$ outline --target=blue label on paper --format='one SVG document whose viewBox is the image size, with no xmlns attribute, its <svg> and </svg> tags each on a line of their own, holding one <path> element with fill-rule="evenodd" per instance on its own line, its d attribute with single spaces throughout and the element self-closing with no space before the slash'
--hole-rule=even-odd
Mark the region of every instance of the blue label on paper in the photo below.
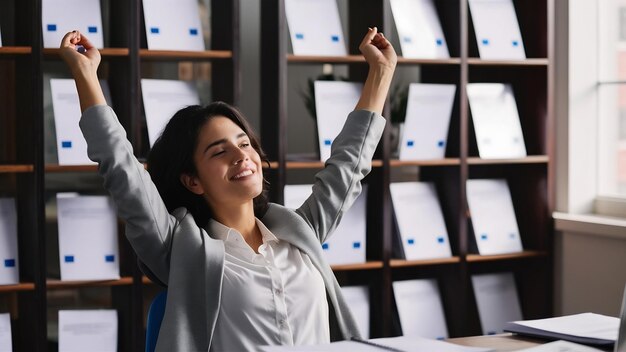
<svg viewBox="0 0 626 352">
<path fill-rule="evenodd" d="M 74 261 L 74 256 L 72 255 L 68 255 L 64 256 L 64 262 L 67 263 L 73 263 Z"/>
<path fill-rule="evenodd" d="M 335 42 L 339 42 L 339 36 L 337 35 L 332 35 L 331 38 L 332 41 Z"/>
<path fill-rule="evenodd" d="M 333 143 L 332 142 L 330 139 L 326 139 L 325 141 L 324 139 L 324 145 L 329 146 Z"/>
<path fill-rule="evenodd" d="M 353 244 L 353 248 L 356 249 L 362 248 L 361 247 L 361 243 L 359 242 L 354 242 Z"/>
<path fill-rule="evenodd" d="M 489 40 L 487 39 L 483 39 L 482 42 L 483 45 L 489 45 Z"/>
<path fill-rule="evenodd" d="M 189 30 L 189 34 L 192 36 L 197 36 L 198 34 L 198 29 L 194 28 L 192 28 Z"/>
<path fill-rule="evenodd" d="M 115 262 L 115 255 L 105 255 L 105 262 Z"/>
<path fill-rule="evenodd" d="M 481 236 L 481 240 L 486 240 L 488 239 L 488 235 L 486 234 L 482 234 Z"/>
<path fill-rule="evenodd" d="M 409 140 L 408 142 L 407 140 L 407 147 L 412 147 L 414 146 L 414 142 L 413 140 Z"/>
<path fill-rule="evenodd" d="M 445 241 L 444 237 L 441 237 L 441 236 L 437 238 L 437 242 L 441 244 L 445 243 Z"/>
<path fill-rule="evenodd" d="M 303 38 L 304 40 L 304 34 L 300 33 L 296 33 L 295 35 L 296 39 L 302 40 Z"/>
<path fill-rule="evenodd" d="M 437 142 L 438 147 L 444 147 L 445 145 L 445 141 L 441 140 Z"/>
<path fill-rule="evenodd" d="M 443 40 L 441 39 L 437 39 L 436 42 L 437 46 L 442 46 L 443 44 Z"/>
<path fill-rule="evenodd" d="M 324 250 L 328 250 L 329 246 L 328 243 L 323 243 L 322 245 L 322 249 Z"/>
<path fill-rule="evenodd" d="M 48 24 L 47 26 L 47 30 L 50 32 L 55 32 L 57 29 L 57 25 L 55 24 Z"/>
<path fill-rule="evenodd" d="M 97 26 L 89 26 L 88 28 L 88 32 L 91 33 L 97 33 Z"/>
<path fill-rule="evenodd" d="M 435 338 L 438 340 L 444 340 L 445 338 L 441 336 Z"/>
<path fill-rule="evenodd" d="M 496 335 L 496 332 L 494 331 L 489 331 L 488 330 L 487 335 Z"/>
<path fill-rule="evenodd" d="M 4 266 L 8 268 L 12 268 L 15 267 L 16 263 L 16 260 L 14 259 L 5 259 L 4 262 Z"/>
<path fill-rule="evenodd" d="M 63 149 L 64 148 L 72 148 L 72 142 L 70 141 L 62 141 L 61 145 Z"/>
<path fill-rule="evenodd" d="M 410 43 L 412 42 L 412 38 L 410 37 L 404 37 L 403 40 L 405 43 Z"/>
<path fill-rule="evenodd" d="M 157 27 L 151 27 L 150 30 L 151 34 L 158 34 L 160 33 L 160 29 Z"/>
<path fill-rule="evenodd" d="M 513 46 L 515 47 L 519 46 L 519 42 L 517 40 L 513 40 L 512 43 Z"/>
<path fill-rule="evenodd" d="M 415 242 L 416 241 L 412 238 L 411 238 L 407 240 L 407 242 L 409 245 L 413 245 Z"/>
</svg>

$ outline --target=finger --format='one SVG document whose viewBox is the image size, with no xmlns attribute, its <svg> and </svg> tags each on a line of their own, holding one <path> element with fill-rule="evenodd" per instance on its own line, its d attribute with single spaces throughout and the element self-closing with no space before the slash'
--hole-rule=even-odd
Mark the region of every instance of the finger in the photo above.
<svg viewBox="0 0 626 352">
<path fill-rule="evenodd" d="M 374 38 L 378 32 L 377 29 L 377 27 L 372 27 L 374 28 L 369 28 L 369 29 L 362 41 L 360 45 L 361 46 L 369 44 Z"/>
<path fill-rule="evenodd" d="M 76 31 L 72 31 L 74 32 L 70 32 L 66 33 L 62 39 L 60 48 L 66 47 L 69 47 L 75 44 L 73 41 L 76 39 L 78 32 Z"/>
<path fill-rule="evenodd" d="M 81 35 L 80 37 L 80 41 L 77 43 L 81 45 L 86 49 L 88 50 L 94 48 L 96 48 L 95 47 L 91 41 L 84 35 Z"/>
</svg>

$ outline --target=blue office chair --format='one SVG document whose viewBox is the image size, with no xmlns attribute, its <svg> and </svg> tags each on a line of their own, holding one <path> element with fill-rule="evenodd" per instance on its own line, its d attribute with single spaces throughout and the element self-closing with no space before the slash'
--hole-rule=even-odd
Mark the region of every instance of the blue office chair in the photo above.
<svg viewBox="0 0 626 352">
<path fill-rule="evenodd" d="M 167 290 L 163 290 L 157 294 L 151 303 L 148 313 L 147 320 L 146 339 L 145 352 L 154 352 L 155 350 L 160 328 L 162 320 L 164 315 L 167 297 Z"/>
</svg>

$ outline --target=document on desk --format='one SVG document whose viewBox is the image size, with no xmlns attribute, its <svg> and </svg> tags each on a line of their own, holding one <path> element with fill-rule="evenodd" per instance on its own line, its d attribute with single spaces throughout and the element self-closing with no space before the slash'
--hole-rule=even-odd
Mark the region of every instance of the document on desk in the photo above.
<svg viewBox="0 0 626 352">
<path fill-rule="evenodd" d="M 471 221 L 479 254 L 484 255 L 489 255 L 519 252 L 523 251 L 522 244 L 518 227 L 510 191 L 506 179 L 472 179 L 467 181 L 467 199 L 471 217 Z"/>
<path fill-rule="evenodd" d="M 204 51 L 205 47 L 202 28 L 199 11 L 199 6 L 197 0 L 142 0 L 147 44 L 149 50 L 168 50 L 191 51 Z"/>
<path fill-rule="evenodd" d="M 512 0 L 469 0 L 469 6 L 480 57 L 482 59 L 517 59 L 522 60 L 526 58 L 523 42 L 514 6 Z"/>
<path fill-rule="evenodd" d="M 390 190 L 395 217 L 399 234 L 400 250 L 402 259 L 413 260 L 452 257 L 446 226 L 434 183 L 430 182 L 403 182 L 390 184 Z"/>
<path fill-rule="evenodd" d="M 62 39 L 67 32 L 77 30 L 86 35 L 94 46 L 99 49 L 104 47 L 101 9 L 99 0 L 42 0 L 42 22 L 43 42 L 44 48 L 59 48 Z"/>
<path fill-rule="evenodd" d="M 11 322 L 9 313 L 2 313 L 0 316 L 0 351 L 13 351 L 12 344 Z"/>
<path fill-rule="evenodd" d="M 514 277 L 512 273 L 498 273 L 494 274 L 478 274 L 471 277 L 472 282 L 482 328 L 483 334 L 490 335 L 500 333 L 504 331 L 505 324 L 508 322 L 522 319 L 522 315 L 515 283 Z"/>
<path fill-rule="evenodd" d="M 579 344 L 561 340 L 555 341 L 538 346 L 526 349 L 520 350 L 518 352 L 602 352 L 603 350 L 598 349 L 591 347 Z"/>
<path fill-rule="evenodd" d="M 472 120 L 475 132 L 478 149 L 480 157 L 485 159 L 502 158 L 522 158 L 527 156 L 520 120 L 514 95 L 510 84 L 492 83 L 470 83 L 467 88 Z"/>
<path fill-rule="evenodd" d="M 369 338 L 370 334 L 370 311 L 369 288 L 366 286 L 342 286 L 341 288 L 345 301 L 348 302 L 349 308 L 353 315 L 360 333 L 363 338 Z"/>
<path fill-rule="evenodd" d="M 14 198 L 0 198 L 0 285 L 10 285 L 19 283 L 18 237 L 17 230 L 17 216 L 16 203 Z"/>
<path fill-rule="evenodd" d="M 400 45 L 403 57 L 407 58 L 430 59 L 446 59 L 450 57 L 447 45 L 440 21 L 433 0 L 391 0 L 391 8 L 400 41 Z"/>
<path fill-rule="evenodd" d="M 58 316 L 59 336 L 59 352 L 88 351 L 113 352 L 117 351 L 118 327 L 118 318 L 116 310 L 59 310 Z"/>
<path fill-rule="evenodd" d="M 366 218 L 367 202 L 367 186 L 364 185 L 363 190 L 350 209 L 344 213 L 340 222 L 328 240 L 322 244 L 323 252 L 326 260 L 332 265 L 339 265 L 361 263 L 366 263 Z M 299 208 L 312 193 L 312 185 L 285 185 L 284 192 L 285 206 L 289 208 L 295 209 Z"/>
<path fill-rule="evenodd" d="M 117 223 L 116 212 L 111 199 L 106 196 L 84 196 L 58 193 L 57 198 L 59 253 L 61 280 L 110 280 L 119 279 L 119 257 Z"/>
<path fill-rule="evenodd" d="M 405 336 L 418 336 L 422 337 L 442 340 L 448 337 L 447 327 L 442 303 L 437 282 L 435 279 L 422 279 L 418 280 L 393 281 L 393 290 L 403 334 Z"/>
<path fill-rule="evenodd" d="M 73 79 L 50 79 L 51 92 L 56 135 L 57 143 L 56 141 L 59 165 L 93 165 L 97 164 L 89 159 L 87 153 L 87 145 L 79 126 L 79 122 L 82 115 L 76 85 Z M 105 96 L 107 103 L 111 105 L 110 91 L 106 80 L 100 80 L 100 84 Z"/>
<path fill-rule="evenodd" d="M 314 84 L 316 115 L 321 161 L 326 161 L 330 156 L 332 143 L 342 129 L 350 112 L 354 111 L 356 105 L 360 97 L 363 85 L 360 83 L 333 81 L 315 81 Z"/>
<path fill-rule="evenodd" d="M 200 104 L 200 99 L 196 87 L 193 82 L 173 80 L 151 79 L 141 79 L 142 95 L 150 145 L 152 147 L 169 121 L 177 111 L 188 106 Z"/>
<path fill-rule="evenodd" d="M 451 84 L 431 84 L 411 83 L 409 89 L 406 116 L 402 136 L 399 156 L 399 160 L 416 160 L 439 159 L 444 158 L 445 154 L 449 126 L 453 108 L 456 90 L 456 86 Z"/>
<path fill-rule="evenodd" d="M 601 346 L 609 346 L 614 344 L 617 338 L 620 321 L 618 318 L 592 313 L 582 313 L 573 315 L 551 318 L 534 320 L 518 321 L 513 321 L 505 325 L 505 330 L 511 332 L 520 334 L 546 338 L 567 340 L 573 342 Z"/>
<path fill-rule="evenodd" d="M 350 341 L 343 341 L 326 344 L 317 345 L 287 346 L 260 346 L 260 350 L 266 352 L 344 352 L 348 351 L 371 352 L 397 351 L 412 352 L 489 352 L 494 350 L 488 348 L 468 347 L 421 337 L 412 337 L 400 336 L 402 337 L 381 338 L 366 340 L 364 342 Z"/>
<path fill-rule="evenodd" d="M 333 56 L 343 56 L 347 55 L 347 51 L 337 4 L 336 0 L 285 0 L 285 11 L 294 55 Z"/>
</svg>

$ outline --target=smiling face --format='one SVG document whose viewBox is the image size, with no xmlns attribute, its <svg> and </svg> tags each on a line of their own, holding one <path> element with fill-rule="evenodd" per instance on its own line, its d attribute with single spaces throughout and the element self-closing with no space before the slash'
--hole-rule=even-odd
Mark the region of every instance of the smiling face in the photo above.
<svg viewBox="0 0 626 352">
<path fill-rule="evenodd" d="M 263 191 L 263 180 L 261 158 L 257 152 L 252 146 L 249 138 L 243 130 L 231 120 L 223 116 L 217 116 L 208 120 L 201 128 L 193 158 L 197 171 L 196 175 L 181 175 L 181 181 L 192 192 L 203 196 L 211 208 L 238 206 L 250 202 Z"/>
</svg>

